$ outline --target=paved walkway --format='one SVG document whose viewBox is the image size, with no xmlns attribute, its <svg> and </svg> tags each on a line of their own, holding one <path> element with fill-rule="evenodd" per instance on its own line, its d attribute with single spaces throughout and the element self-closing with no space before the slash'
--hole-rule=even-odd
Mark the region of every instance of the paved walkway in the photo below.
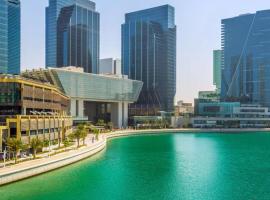
<svg viewBox="0 0 270 200">
<path fill-rule="evenodd" d="M 85 143 L 86 146 L 80 147 L 81 148 L 77 149 L 77 141 L 73 146 L 66 148 L 67 151 L 53 155 L 49 157 L 47 153 L 37 155 L 40 159 L 33 160 L 27 161 L 22 162 L 14 165 L 7 166 L 4 168 L 0 168 L 0 176 L 4 174 L 9 173 L 14 171 L 15 172 L 18 170 L 26 169 L 32 166 L 38 165 L 51 162 L 56 161 L 63 158 L 67 157 L 71 155 L 79 153 L 97 146 L 103 142 L 104 142 L 106 138 L 105 139 L 104 135 L 100 135 L 99 140 L 95 140 L 93 144 L 92 141 L 93 135 L 90 135 L 86 138 Z M 53 150 L 50 154 L 51 154 L 57 150 Z M 64 150 L 66 149 L 60 149 L 62 150 L 58 150 L 59 151 Z"/>
</svg>

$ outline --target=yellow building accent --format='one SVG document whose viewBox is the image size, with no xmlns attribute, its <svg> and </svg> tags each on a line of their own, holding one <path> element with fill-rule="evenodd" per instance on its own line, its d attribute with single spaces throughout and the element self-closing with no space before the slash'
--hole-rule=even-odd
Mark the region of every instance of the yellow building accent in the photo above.
<svg viewBox="0 0 270 200">
<path fill-rule="evenodd" d="M 2 147 L 3 139 L 2 141 L 3 135 L 3 130 L 6 130 L 8 128 L 5 126 L 0 126 L 0 153 L 2 149 Z"/>
<path fill-rule="evenodd" d="M 71 116 L 60 116 L 62 115 L 57 116 L 27 115 L 18 115 L 15 117 L 6 119 L 6 126 L 0 126 L 0 152 L 2 148 L 3 138 L 3 134 L 2 134 L 4 129 L 7 130 L 8 135 L 7 138 L 11 138 L 10 132 L 11 124 L 13 124 L 16 128 L 16 138 L 23 141 L 24 144 L 29 144 L 32 138 L 34 137 L 38 137 L 43 141 L 46 139 L 53 140 L 62 139 L 72 133 L 72 127 L 73 121 Z M 27 129 L 22 129 L 22 123 L 24 123 L 24 125 L 28 123 L 28 125 Z M 29 131 L 36 131 L 36 135 L 31 135 Z M 50 120 L 49 126 L 46 126 L 46 120 Z M 42 127 L 39 127 L 39 123 L 41 119 L 42 121 Z M 35 128 L 31 128 L 31 123 L 35 124 Z M 42 129 L 42 133 L 38 132 Z M 49 130 L 46 134 L 45 130 Z M 24 135 L 22 135 L 22 131 L 24 131 Z M 51 120 L 53 120 L 53 123 L 51 123 Z M 59 131 L 55 131 L 56 128 Z M 54 131 L 51 130 L 53 129 Z"/>
<path fill-rule="evenodd" d="M 24 85 L 28 85 L 36 87 L 38 87 L 50 90 L 61 96 L 65 98 L 69 98 L 68 96 L 64 95 L 63 94 L 58 88 L 52 85 L 44 83 L 39 83 L 39 82 L 28 79 L 23 79 L 19 77 L 9 78 L 11 77 L 0 77 L 0 82 L 7 83 L 19 83 Z"/>
</svg>

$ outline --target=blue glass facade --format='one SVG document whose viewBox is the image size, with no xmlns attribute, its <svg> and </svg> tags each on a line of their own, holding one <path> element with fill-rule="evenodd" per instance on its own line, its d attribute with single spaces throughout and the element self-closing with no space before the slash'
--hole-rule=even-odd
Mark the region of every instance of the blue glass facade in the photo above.
<svg viewBox="0 0 270 200">
<path fill-rule="evenodd" d="M 240 107 L 240 103 L 238 102 L 202 102 L 198 104 L 198 113 L 195 114 L 198 116 L 217 117 L 232 117 L 233 115 L 234 108 L 239 107 Z"/>
<path fill-rule="evenodd" d="M 20 72 L 20 0 L 0 0 L 0 73 L 17 74 L 21 73 Z"/>
<path fill-rule="evenodd" d="M 130 79 L 133 79 L 143 81 L 144 85 L 138 102 L 130 107 L 130 115 L 157 115 L 161 111 L 171 112 L 174 108 L 174 99 L 176 91 L 176 36 L 175 11 L 173 7 L 168 5 L 167 5 L 126 14 L 125 18 L 125 22 L 122 26 L 122 73 L 129 76 Z"/>
<path fill-rule="evenodd" d="M 100 18 L 99 13 L 95 11 L 95 3 L 88 0 L 49 0 L 49 5 L 46 9 L 46 67 L 56 67 L 75 66 L 84 68 L 84 72 L 94 73 L 98 73 L 99 59 L 99 42 Z"/>
<path fill-rule="evenodd" d="M 237 17 L 222 20 L 222 84 L 221 99 L 228 101 L 240 101 L 244 103 L 252 103 L 259 104 L 263 106 L 270 107 L 270 31 L 270 10 L 265 10 L 263 11 L 259 11 L 254 14 L 241 15 Z"/>
</svg>

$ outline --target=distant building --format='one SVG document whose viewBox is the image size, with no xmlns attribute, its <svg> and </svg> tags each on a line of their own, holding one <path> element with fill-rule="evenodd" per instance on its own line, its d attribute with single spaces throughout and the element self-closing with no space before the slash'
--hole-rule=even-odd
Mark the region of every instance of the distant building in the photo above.
<svg viewBox="0 0 270 200">
<path fill-rule="evenodd" d="M 131 80 L 126 77 L 128 76 L 116 75 L 103 75 L 87 73 L 84 73 L 82 69 L 75 67 L 68 67 L 66 68 L 50 68 L 45 70 L 43 69 L 23 72 L 22 76 L 29 78 L 36 79 L 44 82 L 48 82 L 57 87 L 62 89 L 65 93 L 65 94 L 71 98 L 70 108 L 71 114 L 74 118 L 74 123 L 89 122 L 96 122 L 100 119 L 102 119 L 106 122 L 112 122 L 115 128 L 127 127 L 128 123 L 128 105 L 137 101 L 142 88 L 143 83 L 141 81 Z"/>
<path fill-rule="evenodd" d="M 202 103 L 215 103 L 220 101 L 220 97 L 218 91 L 199 91 L 198 96 L 198 98 L 195 98 L 194 101 L 194 114 L 196 117 L 199 113 L 199 104 Z"/>
<path fill-rule="evenodd" d="M 270 113 L 269 108 L 265 107 L 261 107 L 260 105 L 254 105 L 242 104 L 242 105 L 238 102 L 218 102 L 214 103 L 200 103 L 199 108 L 199 115 L 192 119 L 192 124 L 194 128 L 270 128 Z"/>
<path fill-rule="evenodd" d="M 0 73 L 9 74 L 20 74 L 20 38 L 21 32 L 20 17 L 21 13 L 20 2 L 19 0 L 1 0 L 0 3 Z"/>
<path fill-rule="evenodd" d="M 220 50 L 214 50 L 213 53 L 213 83 L 215 86 L 218 93 L 220 93 L 221 87 L 221 76 L 222 70 L 221 72 L 222 56 L 222 51 Z"/>
<path fill-rule="evenodd" d="M 95 3 L 88 0 L 49 0 L 49 5 L 46 9 L 46 67 L 58 67 L 75 66 L 83 68 L 85 72 L 92 73 L 98 73 L 99 62 L 100 30 L 100 15 L 95 9 Z"/>
<path fill-rule="evenodd" d="M 100 59 L 99 74 L 112 74 L 121 75 L 121 60 L 119 59 L 115 59 L 115 60 L 112 58 L 108 58 L 104 59 Z"/>
<path fill-rule="evenodd" d="M 217 91 L 199 91 L 199 93 L 198 98 L 200 99 L 204 99 L 208 100 L 217 101 L 219 100 L 219 95 Z"/>
<path fill-rule="evenodd" d="M 222 83 L 221 94 L 222 100 L 229 101 L 241 101 L 242 103 L 259 104 L 266 107 L 270 107 L 270 83 L 269 85 L 270 77 L 270 33 L 270 10 L 262 10 L 264 11 L 259 11 L 253 14 L 247 14 L 222 20 Z"/>
<path fill-rule="evenodd" d="M 167 5 L 162 6 L 125 14 L 125 22 L 122 26 L 122 74 L 129 75 L 127 76 L 131 79 L 143 81 L 144 84 L 142 92 L 137 103 L 130 106 L 130 115 L 135 116 L 153 116 L 160 115 L 160 111 L 170 112 L 174 112 L 174 99 L 176 91 L 176 36 L 175 13 L 174 7 Z"/>
<path fill-rule="evenodd" d="M 225 117 L 229 118 L 232 117 L 234 107 L 240 107 L 241 104 L 238 102 L 200 102 L 198 106 L 198 112 L 197 116 L 212 117 Z"/>
<path fill-rule="evenodd" d="M 194 108 L 192 104 L 193 103 L 185 103 L 182 101 L 178 101 L 177 105 L 175 107 L 175 115 L 177 116 L 192 115 L 194 114 Z"/>
</svg>

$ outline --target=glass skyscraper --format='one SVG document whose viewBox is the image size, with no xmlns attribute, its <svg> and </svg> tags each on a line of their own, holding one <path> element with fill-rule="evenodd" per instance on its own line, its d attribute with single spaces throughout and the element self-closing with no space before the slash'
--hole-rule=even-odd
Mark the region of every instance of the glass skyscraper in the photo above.
<svg viewBox="0 0 270 200">
<path fill-rule="evenodd" d="M 216 87 L 217 92 L 219 93 L 221 89 L 221 71 L 222 55 L 222 51 L 220 50 L 214 50 L 213 53 L 213 83 Z"/>
<path fill-rule="evenodd" d="M 100 18 L 99 14 L 95 9 L 95 3 L 88 0 L 49 0 L 49 5 L 46 9 L 46 67 L 57 67 L 74 66 L 83 68 L 85 72 L 92 73 L 98 73 L 99 59 Z"/>
<path fill-rule="evenodd" d="M 259 105 L 270 107 L 270 31 L 270 10 L 262 10 L 264 11 L 259 11 L 254 14 L 247 14 L 232 18 L 222 20 L 222 87 L 221 96 L 223 100 L 232 101 L 238 100 L 244 103 L 248 103 L 261 104 Z"/>
<path fill-rule="evenodd" d="M 143 81 L 144 85 L 141 94 L 137 103 L 130 106 L 130 115 L 158 115 L 161 111 L 170 112 L 174 110 L 174 99 L 176 91 L 176 36 L 175 13 L 174 7 L 167 5 L 162 6 L 126 14 L 125 18 L 125 22 L 122 26 L 122 74 L 128 75 L 128 78 Z"/>
<path fill-rule="evenodd" d="M 13 74 L 20 74 L 20 11 L 20 0 L 0 0 L 0 73 Z"/>
</svg>

